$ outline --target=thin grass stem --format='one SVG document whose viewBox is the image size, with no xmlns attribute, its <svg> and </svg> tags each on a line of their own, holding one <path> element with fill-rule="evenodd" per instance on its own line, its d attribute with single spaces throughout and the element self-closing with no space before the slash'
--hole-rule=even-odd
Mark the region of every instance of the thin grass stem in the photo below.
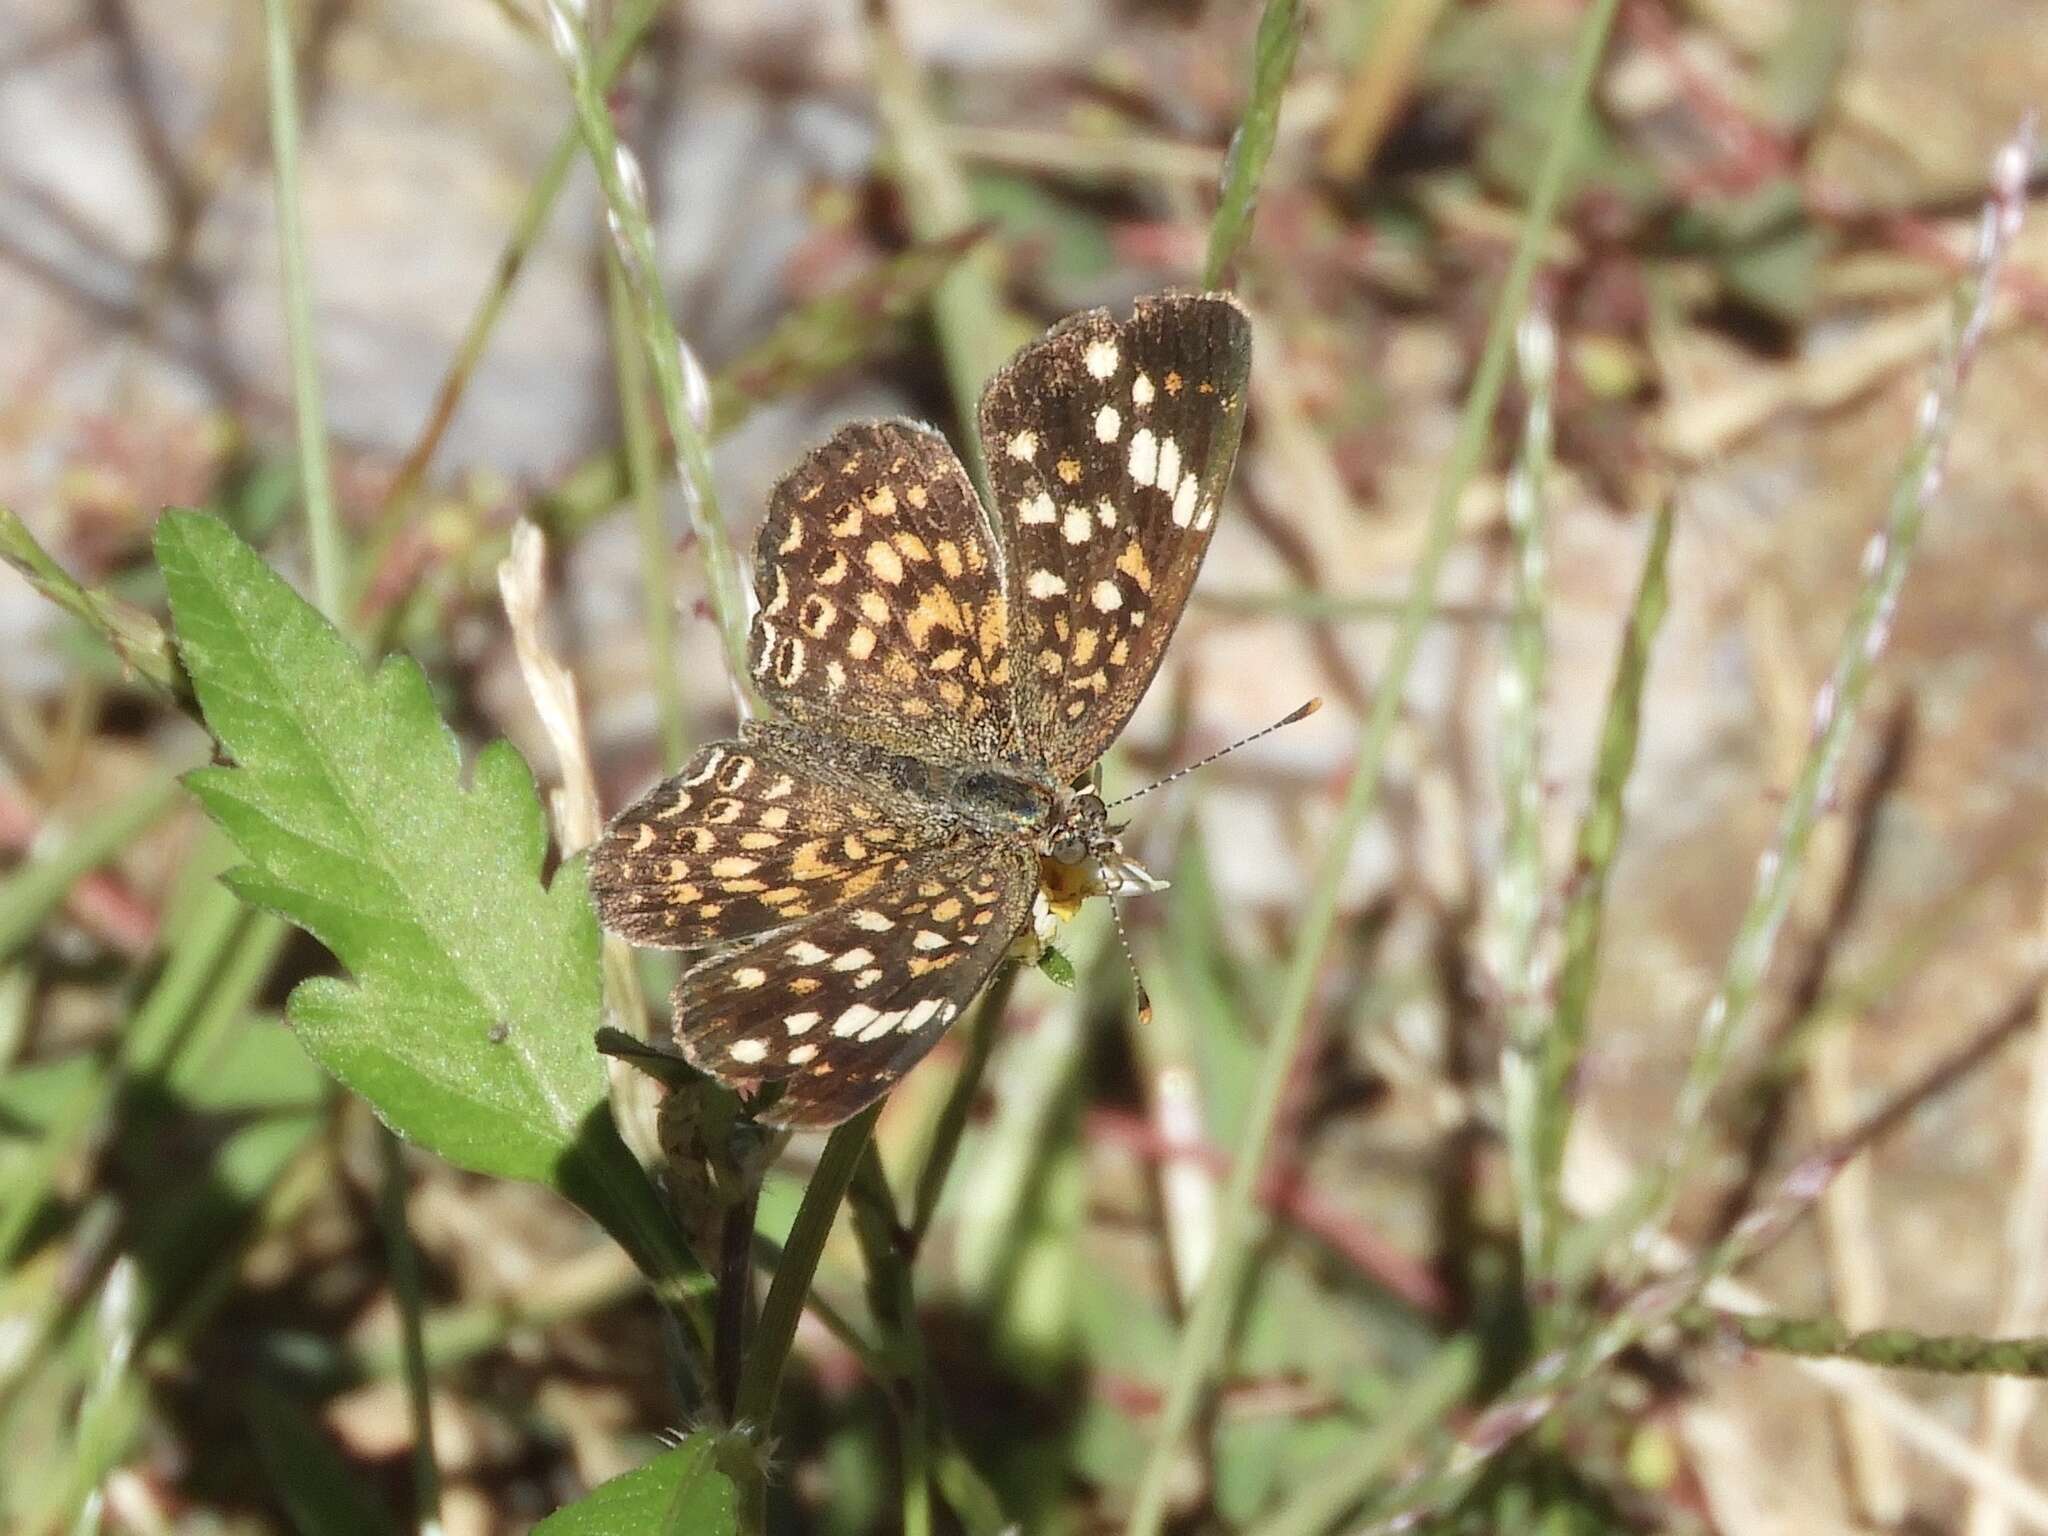
<svg viewBox="0 0 2048 1536">
<path fill-rule="evenodd" d="M 188 714 L 197 714 L 190 684 L 169 635 L 154 617 L 119 598 L 78 583 L 43 549 L 14 511 L 0 505 L 0 560 L 18 571 L 39 594 L 92 628 L 141 681 Z"/>
<path fill-rule="evenodd" d="M 1533 308 L 1521 324 L 1517 348 L 1526 403 L 1521 446 L 1506 491 L 1507 519 L 1513 546 L 1514 615 L 1507 634 L 1507 664 L 1498 672 L 1498 768 L 1504 823 L 1494 902 L 1496 979 L 1505 1017 L 1505 1042 L 1500 1062 L 1506 1147 L 1519 1214 L 1518 1232 L 1525 1282 L 1540 1270 L 1540 1256 L 1552 1244 L 1551 1224 L 1557 1207 L 1543 1196 L 1540 1151 L 1546 1114 L 1541 1066 L 1550 1009 L 1545 1005 L 1550 980 L 1542 951 L 1544 890 L 1540 716 L 1548 662 L 1544 617 L 1546 490 L 1552 450 L 1552 394 L 1556 367 L 1556 334 L 1547 316 Z"/>
<path fill-rule="evenodd" d="M 1797 1161 L 1772 1192 L 1734 1227 L 1724 1240 L 1677 1272 L 1636 1288 L 1608 1318 L 1567 1346 L 1547 1351 L 1521 1372 L 1454 1440 L 1384 1500 L 1362 1536 L 1396 1536 L 1417 1530 L 1465 1496 L 1488 1466 L 1524 1434 L 1545 1421 L 1608 1364 L 1692 1307 L 1711 1284 L 1765 1254 L 1818 1202 L 1840 1169 L 1975 1071 L 2033 1022 L 2043 979 L 2037 973 L 2015 1001 L 1848 1130 L 1823 1142 Z"/>
<path fill-rule="evenodd" d="M 1255 1536 L 1320 1536 L 1368 1499 L 1418 1437 L 1445 1420 L 1478 1382 L 1481 1363 L 1477 1339 L 1468 1335 L 1449 1339 L 1404 1382 L 1397 1403 L 1329 1464 L 1307 1475 L 1288 1491 L 1279 1508 L 1252 1527 Z"/>
<path fill-rule="evenodd" d="M 1815 698 L 1808 750 L 1785 803 L 1773 840 L 1758 860 L 1752 896 L 1740 920 L 1719 984 L 1702 1014 L 1676 1102 L 1668 1151 L 1627 1196 L 1630 1237 L 1620 1265 L 1625 1280 L 1640 1274 L 1650 1240 L 1665 1220 L 1707 1140 L 1709 1107 L 1721 1087 L 1767 969 L 1815 828 L 1827 807 L 1873 672 L 1887 645 L 1894 613 L 1929 504 L 1937 494 L 1960 396 L 1985 333 L 2002 263 L 2021 222 L 2034 139 L 2031 119 L 1994 160 L 1991 199 L 1983 207 L 1973 263 L 1953 291 L 1949 329 L 1930 375 L 1882 529 L 1872 535 L 1862 554 L 1863 579 L 1831 669 Z"/>
<path fill-rule="evenodd" d="M 425 1351 L 423 1328 L 425 1305 L 418 1255 L 409 1228 L 406 1210 L 407 1178 L 402 1147 L 395 1133 L 380 1125 L 377 1129 L 380 1163 L 379 1224 L 384 1229 L 386 1266 L 400 1322 L 401 1358 L 412 1437 L 410 1459 L 416 1515 L 421 1532 L 438 1532 L 441 1527 L 440 1472 L 434 1455 L 431 1375 Z"/>
<path fill-rule="evenodd" d="M 674 651 L 675 590 L 673 544 L 666 530 L 656 437 L 650 415 L 648 370 L 635 327 L 631 293 L 615 252 L 606 254 L 606 284 L 628 491 L 634 509 L 642 584 L 642 613 L 665 772 L 678 771 L 688 754 L 687 731 Z"/>
<path fill-rule="evenodd" d="M 894 1369 L 885 1387 L 898 1411 L 901 1467 L 901 1530 L 908 1536 L 929 1536 L 933 1526 L 932 1466 L 934 1442 L 930 1384 L 922 1334 L 917 1317 L 911 1269 L 887 1176 L 871 1138 L 864 1146 L 848 1196 L 854 1229 L 866 1263 L 870 1309 L 882 1334 L 885 1356 Z"/>
<path fill-rule="evenodd" d="M 332 485 L 322 389 L 312 315 L 313 301 L 303 220 L 299 160 L 299 109 L 288 0 L 264 0 L 268 93 L 275 194 L 286 322 L 296 416 L 301 489 L 316 605 L 325 616 L 338 621 L 343 613 L 345 588 L 344 549 Z"/>
<path fill-rule="evenodd" d="M 1812 1358 L 1837 1358 L 1885 1368 L 1939 1374 L 2048 1379 L 2048 1337 L 1989 1338 L 1970 1335 L 1934 1335 L 1903 1328 L 1855 1330 L 1832 1318 L 1749 1313 L 1695 1305 L 1679 1311 L 1675 1322 L 1689 1331 L 1769 1352 Z"/>
<path fill-rule="evenodd" d="M 1228 283 L 1237 257 L 1250 232 L 1258 191 L 1276 139 L 1282 100 L 1302 36 L 1304 21 L 1302 0 L 1266 0 L 1253 45 L 1251 91 L 1243 117 L 1231 141 L 1222 176 L 1218 208 L 1212 220 L 1202 276 L 1204 289 L 1216 289 Z"/>
<path fill-rule="evenodd" d="M 915 62 L 906 49 L 887 0 L 878 0 L 869 7 L 868 41 L 878 112 L 894 161 L 894 172 L 914 235 L 922 241 L 956 240 L 973 226 L 974 213 L 967 182 L 948 150 Z M 982 388 L 995 369 L 1030 336 L 1027 328 L 1002 302 L 999 283 L 999 252 L 986 242 L 967 252 L 934 287 L 931 303 L 933 322 L 957 415 L 963 426 L 964 460 L 985 497 L 988 487 L 978 434 L 973 430 Z"/>
<path fill-rule="evenodd" d="M 695 389 L 686 373 L 685 352 L 668 307 L 652 232 L 646 182 L 636 156 L 618 140 L 594 65 L 586 33 L 566 0 L 548 0 L 551 38 L 568 74 L 582 136 L 604 193 L 614 246 L 634 299 L 643 341 L 651 359 L 655 390 L 675 453 L 702 552 L 708 592 L 734 686 L 750 705 L 758 703 L 747 663 L 747 611 L 740 571 L 717 495 L 705 434 L 710 398 L 699 374 Z"/>
<path fill-rule="evenodd" d="M 1127 1536 L 1156 1536 L 1164 1524 L 1171 1469 L 1206 1386 L 1220 1368 L 1230 1319 L 1236 1312 L 1258 1226 L 1253 1203 L 1288 1078 L 1306 1027 L 1309 1005 L 1322 954 L 1336 926 L 1338 895 L 1354 841 L 1373 804 L 1386 749 L 1399 713 L 1405 684 L 1433 607 L 1437 580 L 1456 534 L 1458 501 L 1481 459 L 1509 366 L 1515 331 L 1577 152 L 1593 83 L 1619 0 L 1595 0 L 1581 21 L 1569 80 L 1562 89 L 1550 137 L 1441 482 L 1405 609 L 1362 736 L 1350 786 L 1314 877 L 1258 1071 L 1241 1147 L 1218 1211 L 1217 1249 L 1177 1349 L 1153 1444 L 1139 1476 Z"/>
<path fill-rule="evenodd" d="M 1635 765 L 1651 651 L 1668 605 L 1667 563 L 1674 524 L 1672 504 L 1666 498 L 1654 515 L 1642 572 L 1627 620 L 1602 726 L 1589 801 L 1579 825 L 1562 918 L 1562 951 L 1552 1011 L 1542 1035 L 1535 1178 L 1546 1212 L 1529 1279 L 1540 1289 L 1553 1287 L 1558 1279 L 1558 1233 L 1564 1219 L 1561 1163 L 1574 1112 L 1573 1082 L 1583 1055 L 1587 1020 L 1597 967 L 1607 888 L 1625 822 L 1625 790 Z"/>
<path fill-rule="evenodd" d="M 384 496 L 365 569 L 375 571 L 403 521 L 405 504 L 421 481 L 448 428 L 530 253 L 539 239 L 575 163 L 581 142 L 580 126 L 573 119 L 564 128 L 539 177 L 535 181 L 494 266 L 492 279 L 438 384 L 424 424 Z M 653 20 L 660 14 L 666 0 L 628 0 L 603 43 L 595 70 L 599 90 L 609 90 Z"/>
<path fill-rule="evenodd" d="M 880 1114 L 876 1104 L 833 1131 L 808 1182 L 756 1324 L 737 1399 L 735 1422 L 764 1430 L 771 1421 L 790 1347 L 827 1238 Z"/>
</svg>

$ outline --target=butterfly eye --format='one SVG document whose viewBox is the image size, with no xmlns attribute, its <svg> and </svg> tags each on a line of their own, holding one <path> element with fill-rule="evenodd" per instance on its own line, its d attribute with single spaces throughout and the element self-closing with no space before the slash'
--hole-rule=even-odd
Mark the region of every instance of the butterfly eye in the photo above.
<svg viewBox="0 0 2048 1536">
<path fill-rule="evenodd" d="M 1088 842 L 1078 831 L 1066 830 L 1055 835 L 1048 847 L 1049 856 L 1057 862 L 1068 865 L 1080 864 L 1088 855 Z"/>
</svg>

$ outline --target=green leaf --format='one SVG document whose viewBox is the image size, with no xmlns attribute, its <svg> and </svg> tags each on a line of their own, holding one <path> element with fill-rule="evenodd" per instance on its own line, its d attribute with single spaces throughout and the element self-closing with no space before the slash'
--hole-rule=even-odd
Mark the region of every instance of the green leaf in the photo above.
<svg viewBox="0 0 2048 1536">
<path fill-rule="evenodd" d="M 734 1483 L 715 1466 L 716 1444 L 711 1433 L 700 1431 L 688 1437 L 682 1444 L 634 1470 L 603 1483 L 584 1498 L 546 1518 L 532 1536 L 730 1536 L 738 1529 Z"/>
<path fill-rule="evenodd" d="M 307 929 L 339 957 L 353 979 L 314 978 L 294 991 L 287 1010 L 307 1051 L 401 1133 L 470 1170 L 545 1182 L 559 1179 L 559 1165 L 605 1102 L 605 1072 L 590 1043 L 600 1015 L 598 936 L 578 866 L 566 866 L 550 887 L 539 878 L 547 834 L 529 770 L 508 745 L 496 743 L 477 758 L 466 789 L 454 738 L 436 715 L 423 673 L 407 658 L 368 671 L 347 642 L 216 518 L 172 511 L 159 522 L 155 546 L 169 592 L 179 649 L 210 727 L 233 766 L 202 769 L 187 781 L 249 862 L 226 877 L 240 896 Z"/>
</svg>

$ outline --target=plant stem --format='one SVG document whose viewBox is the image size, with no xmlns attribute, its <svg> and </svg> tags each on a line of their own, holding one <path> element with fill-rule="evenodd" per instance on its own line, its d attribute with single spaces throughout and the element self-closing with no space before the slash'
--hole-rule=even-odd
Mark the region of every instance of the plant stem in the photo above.
<svg viewBox="0 0 2048 1536">
<path fill-rule="evenodd" d="M 1680 1311 L 1676 1320 L 1681 1327 L 1712 1337 L 1731 1339 L 1753 1349 L 1800 1356 L 1848 1359 L 1879 1367 L 1943 1374 L 2048 1378 L 2048 1337 L 1987 1338 L 1967 1335 L 1928 1335 L 1908 1329 L 1852 1330 L 1833 1318 L 1744 1313 L 1696 1305 Z"/>
<path fill-rule="evenodd" d="M 636 158 L 618 140 L 591 59 L 587 37 L 566 0 L 548 0 L 548 19 L 555 46 L 568 72 L 582 136 L 604 192 L 617 256 L 635 300 L 642 337 L 650 355 L 657 395 L 673 445 L 701 547 L 709 594 L 734 685 L 750 703 L 756 702 L 747 660 L 747 618 L 738 565 L 717 497 L 704 431 L 685 370 L 684 351 L 668 306 L 652 234 L 645 181 Z M 709 416 L 708 388 L 701 390 L 703 414 Z"/>
<path fill-rule="evenodd" d="M 908 1536 L 928 1536 L 932 1528 L 932 1457 L 934 1441 L 929 1381 L 922 1335 L 917 1317 L 911 1268 L 888 1179 L 871 1139 L 863 1147 L 850 1192 L 854 1229 L 866 1262 L 870 1305 L 893 1373 L 885 1388 L 898 1411 L 901 1466 L 901 1530 Z"/>
<path fill-rule="evenodd" d="M 1958 401 L 1985 332 L 2004 257 L 2020 226 L 2033 147 L 2031 120 L 1995 159 L 1991 197 L 1982 211 L 1974 262 L 1952 293 L 1950 329 L 1928 380 L 1883 527 L 1871 536 L 1862 554 L 1864 577 L 1828 677 L 1815 698 L 1810 745 L 1780 817 L 1774 838 L 1758 861 L 1752 897 L 1740 921 L 1718 987 L 1699 1020 L 1696 1040 L 1677 1099 L 1668 1151 L 1625 1198 L 1631 1236 L 1620 1265 L 1625 1282 L 1640 1275 L 1651 1235 L 1663 1225 L 1706 1140 L 1709 1107 L 1720 1086 L 1764 977 L 1815 827 L 1828 803 L 1871 677 L 1888 641 L 1892 619 L 1929 503 L 1938 491 Z"/>
<path fill-rule="evenodd" d="M 299 112 L 288 0 L 264 0 L 272 155 L 284 299 L 296 415 L 300 474 L 316 605 L 329 619 L 339 621 L 344 601 L 343 548 L 332 489 L 322 393 L 312 319 L 313 304 L 302 213 L 298 148 Z"/>
<path fill-rule="evenodd" d="M 908 53 L 885 0 L 869 6 L 868 38 L 878 111 L 894 160 L 894 171 L 914 235 L 925 242 L 960 238 L 972 225 L 973 209 L 967 182 L 946 147 L 916 65 Z M 933 322 L 965 445 L 965 463 L 986 498 L 988 489 L 978 432 L 974 430 L 981 391 L 989 376 L 1028 336 L 1028 331 L 1002 303 L 999 286 L 999 252 L 986 243 L 968 252 L 935 287 L 931 302 Z"/>
<path fill-rule="evenodd" d="M 1544 888 L 1540 717 L 1547 665 L 1544 613 L 1546 487 L 1552 449 L 1551 392 L 1555 381 L 1556 337 L 1548 317 L 1533 308 L 1521 324 L 1517 347 L 1527 402 L 1521 447 L 1507 487 L 1507 516 L 1514 547 L 1514 616 L 1506 638 L 1509 657 L 1498 679 L 1498 762 L 1504 821 L 1495 896 L 1496 983 L 1502 998 L 1506 1035 L 1500 1061 L 1505 1137 L 1519 1215 L 1518 1230 L 1525 1286 L 1538 1272 L 1540 1255 L 1550 1249 L 1555 1205 L 1544 1198 L 1539 1149 L 1547 1116 L 1541 1064 L 1548 1022 L 1546 957 L 1542 953 Z"/>
<path fill-rule="evenodd" d="M 1291 1066 L 1303 1036 L 1320 957 L 1335 927 L 1338 895 L 1354 841 L 1375 798 L 1385 750 L 1400 710 L 1405 684 L 1433 605 L 1437 579 L 1457 530 L 1456 511 L 1465 486 L 1480 461 L 1508 370 L 1513 339 L 1543 245 L 1567 184 L 1594 78 L 1619 0 L 1594 0 L 1580 25 L 1570 79 L 1561 94 L 1552 132 L 1433 507 L 1425 545 L 1361 741 L 1350 787 L 1311 887 L 1256 1080 L 1241 1150 L 1218 1208 L 1217 1247 L 1176 1353 L 1153 1443 L 1138 1481 L 1127 1536 L 1157 1536 L 1164 1522 L 1171 1469 L 1204 1388 L 1220 1366 L 1230 1319 L 1235 1315 L 1256 1230 L 1254 1198 Z"/>
<path fill-rule="evenodd" d="M 1223 171 L 1218 208 L 1212 221 L 1201 281 L 1205 289 L 1218 289 L 1229 281 L 1233 265 L 1250 231 L 1258 190 L 1275 142 L 1282 100 L 1303 33 L 1302 0 L 1267 0 L 1260 19 L 1253 48 L 1252 88 L 1245 112 L 1231 143 Z"/>
<path fill-rule="evenodd" d="M 688 751 L 682 696 L 675 663 L 673 543 L 665 527 L 656 439 L 650 418 L 647 365 L 635 331 L 630 290 L 615 252 L 606 252 L 607 293 L 627 478 L 640 543 L 643 619 L 665 771 L 672 773 L 681 767 Z"/>
<path fill-rule="evenodd" d="M 412 1434 L 411 1462 L 417 1522 L 422 1530 L 440 1529 L 440 1479 L 433 1446 L 430 1374 L 425 1353 L 423 1333 L 424 1298 L 417 1252 L 409 1231 L 406 1210 L 407 1185 L 402 1146 L 394 1133 L 381 1125 L 376 1128 L 381 1167 L 379 1221 L 384 1230 L 387 1266 L 400 1322 L 402 1363 Z"/>
<path fill-rule="evenodd" d="M 444 435 L 531 250 L 537 242 L 575 162 L 582 136 L 574 120 L 567 124 L 533 186 L 494 267 L 493 278 L 438 385 L 427 419 L 384 497 L 371 547 L 374 555 L 380 555 L 396 535 L 404 503 L 421 480 Z M 625 66 L 646 29 L 663 8 L 664 0 L 630 0 L 604 41 L 596 68 L 599 91 L 608 90 Z M 379 562 L 375 557 L 366 563 L 373 570 Z"/>
<path fill-rule="evenodd" d="M 1580 823 L 1561 925 L 1563 950 L 1552 1010 L 1541 1044 L 1536 1180 L 1545 1207 L 1544 1230 L 1528 1280 L 1539 1289 L 1554 1285 L 1558 1278 L 1557 1236 L 1563 1221 L 1562 1160 L 1574 1112 L 1572 1081 L 1583 1053 L 1587 1016 L 1596 975 L 1603 913 L 1610 872 L 1619 849 L 1625 814 L 1625 790 L 1634 768 L 1651 650 L 1668 604 L 1667 562 L 1674 522 L 1669 498 L 1658 506 L 1636 594 L 1627 619 L 1603 723 L 1589 803 Z"/>
<path fill-rule="evenodd" d="M 38 593 L 93 628 L 140 679 L 187 713 L 197 715 L 190 684 L 168 634 L 152 615 L 100 590 L 86 588 L 66 573 L 40 545 L 13 511 L 0 505 L 0 560 L 17 570 Z"/>
<path fill-rule="evenodd" d="M 771 1422 L 783 1370 L 816 1268 L 843 1198 L 873 1132 L 880 1106 L 875 1104 L 832 1132 L 808 1183 L 756 1325 L 737 1400 L 735 1422 L 764 1428 Z"/>
</svg>

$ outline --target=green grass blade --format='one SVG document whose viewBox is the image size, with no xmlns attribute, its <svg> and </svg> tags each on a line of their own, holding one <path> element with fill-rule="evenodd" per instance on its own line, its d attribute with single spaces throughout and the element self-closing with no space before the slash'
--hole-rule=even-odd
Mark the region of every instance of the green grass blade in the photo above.
<svg viewBox="0 0 2048 1536">
<path fill-rule="evenodd" d="M 565 0 L 548 0 L 548 20 L 556 48 L 567 70 L 581 132 L 606 200 L 618 258 L 634 299 L 642 337 L 651 362 L 656 392 L 678 461 L 702 551 L 709 595 L 735 687 L 751 700 L 753 691 L 746 655 L 747 616 L 738 563 L 717 496 L 704 429 L 691 398 L 682 343 L 668 308 L 652 233 L 644 178 L 637 161 L 618 140 L 583 30 Z M 708 387 L 702 405 L 708 417 Z"/>
<path fill-rule="evenodd" d="M 1219 205 L 1211 225 L 1202 281 L 1207 290 L 1227 284 L 1234 262 L 1250 231 L 1259 186 L 1276 139 L 1281 102 L 1298 50 L 1304 25 L 1302 0 L 1268 0 L 1261 16 L 1253 48 L 1253 75 L 1250 99 L 1230 146 L 1223 173 Z"/>
<path fill-rule="evenodd" d="M 819 1260 L 845 1194 L 871 1138 L 880 1105 L 870 1107 L 833 1131 L 809 1180 L 757 1322 L 740 1389 L 736 1421 L 765 1427 L 771 1420 L 785 1363 Z"/>
<path fill-rule="evenodd" d="M 1170 1471 L 1204 1388 L 1218 1371 L 1257 1231 L 1252 1202 L 1290 1069 L 1306 1026 L 1308 1007 L 1323 950 L 1335 928 L 1338 891 L 1353 843 L 1374 800 L 1384 752 L 1400 709 L 1405 683 L 1433 605 L 1436 581 L 1456 533 L 1456 510 L 1465 486 L 1481 459 L 1509 365 L 1511 346 L 1542 248 L 1572 170 L 1595 75 L 1619 0 L 1595 0 L 1580 25 L 1570 78 L 1561 92 L 1552 134 L 1436 498 L 1409 596 L 1362 738 L 1351 784 L 1316 872 L 1259 1069 L 1247 1135 L 1218 1209 L 1217 1248 L 1183 1335 L 1126 1531 L 1132 1536 L 1156 1536 L 1164 1523 Z"/>
<path fill-rule="evenodd" d="M 2033 158 L 2032 122 L 1996 158 L 1992 196 L 1981 215 L 1976 260 L 1953 291 L 1949 329 L 1929 379 L 1882 526 L 1863 549 L 1863 579 L 1828 676 L 1816 695 L 1809 747 L 1786 799 L 1774 837 L 1758 861 L 1752 897 L 1738 925 L 1718 987 L 1703 1012 L 1673 1112 L 1674 1131 L 1665 1156 L 1625 1198 L 1632 1233 L 1621 1262 L 1625 1279 L 1640 1275 L 1644 1238 L 1665 1220 L 1707 1140 L 1709 1106 L 1721 1086 L 1764 978 L 1815 828 L 1830 798 L 1872 675 L 1888 641 L 1892 620 L 1929 504 L 1937 494 L 1958 402 L 1986 328 L 2004 257 L 2021 223 L 2027 174 Z"/>
<path fill-rule="evenodd" d="M 1624 794 L 1635 763 L 1651 652 L 1668 604 L 1667 563 L 1675 519 L 1668 498 L 1655 513 L 1642 572 L 1625 628 L 1603 722 L 1589 803 L 1579 826 L 1561 926 L 1563 947 L 1552 1013 L 1541 1043 L 1541 1121 L 1537 1135 L 1537 1181 L 1546 1210 L 1543 1241 L 1538 1248 L 1530 1278 L 1540 1282 L 1557 1278 L 1557 1233 L 1562 1221 L 1561 1165 L 1573 1115 L 1572 1082 L 1583 1054 L 1588 1011 L 1595 982 L 1607 887 L 1624 828 Z"/>
<path fill-rule="evenodd" d="M 1495 893 L 1494 969 L 1505 1020 L 1505 1040 L 1500 1064 L 1505 1136 L 1519 1216 L 1518 1233 L 1525 1276 L 1533 1277 L 1550 1243 L 1554 1206 L 1543 1198 L 1539 1149 L 1546 1114 L 1540 1065 L 1547 1031 L 1547 978 L 1543 948 L 1544 863 L 1541 839 L 1542 785 L 1540 719 L 1548 662 L 1544 617 L 1546 489 L 1552 449 L 1551 393 L 1555 375 L 1556 336 L 1546 317 L 1533 310 L 1523 323 L 1517 345 L 1527 402 L 1522 443 L 1507 489 L 1507 518 L 1514 549 L 1514 614 L 1506 637 L 1508 657 L 1498 679 L 1498 765 L 1504 821 Z"/>
<path fill-rule="evenodd" d="M 1734 1341 L 1749 1348 L 1810 1358 L 1846 1359 L 1884 1368 L 1946 1375 L 2005 1376 L 2035 1379 L 2048 1378 L 2048 1338 L 1928 1334 L 1905 1328 L 1854 1330 L 1831 1318 L 1746 1313 L 1696 1306 L 1678 1314 L 1679 1326 L 1711 1338 Z"/>
<path fill-rule="evenodd" d="M 331 618 L 339 618 L 344 600 L 343 542 L 334 499 L 312 309 L 313 303 L 300 193 L 296 67 L 287 0 L 265 0 L 264 9 L 272 157 L 286 326 L 292 374 L 302 494 L 317 607 Z"/>
</svg>

